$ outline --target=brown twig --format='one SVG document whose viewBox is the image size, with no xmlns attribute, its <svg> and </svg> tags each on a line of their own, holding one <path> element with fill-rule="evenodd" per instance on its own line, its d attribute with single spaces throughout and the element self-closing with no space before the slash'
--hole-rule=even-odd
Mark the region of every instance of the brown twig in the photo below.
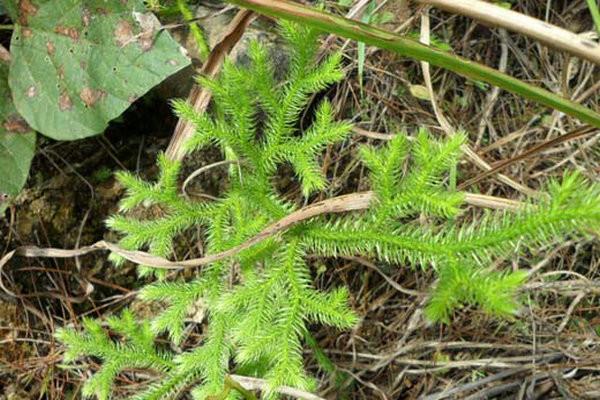
<svg viewBox="0 0 600 400">
<path fill-rule="evenodd" d="M 451 136 L 457 131 L 450 123 L 443 113 L 438 104 L 432 82 L 430 70 L 430 64 L 422 60 L 421 65 L 423 72 L 424 82 L 429 94 L 432 107 L 439 124 L 447 136 Z M 471 146 L 465 143 L 460 147 L 467 158 L 476 165 L 485 170 L 489 170 L 493 168 L 473 150 Z M 428 9 L 424 9 L 421 15 L 421 33 L 420 38 L 422 43 L 430 45 L 430 22 Z M 515 181 L 507 176 L 500 174 L 499 180 L 511 187 L 529 196 L 535 196 L 537 192 L 528 187 Z"/>
<path fill-rule="evenodd" d="M 547 148 L 552 147 L 565 142 L 583 137 L 596 132 L 596 128 L 588 126 L 584 126 L 574 130 L 566 134 L 544 142 L 529 149 L 516 156 L 501 162 L 496 165 L 491 169 L 482 173 L 477 176 L 462 183 L 458 187 L 459 190 L 466 188 L 488 177 L 497 173 L 501 170 L 517 162 L 530 157 L 538 153 Z"/>
<path fill-rule="evenodd" d="M 454 13 L 467 16 L 490 25 L 503 28 L 536 39 L 550 47 L 564 51 L 600 65 L 600 44 L 569 31 L 543 21 L 494 4 L 479 0 L 416 0 L 420 4 L 433 6 Z"/>
<path fill-rule="evenodd" d="M 223 36 L 223 39 L 214 47 L 209 56 L 201 71 L 202 75 L 212 78 L 216 76 L 220 70 L 226 56 L 240 40 L 246 28 L 257 16 L 251 11 L 245 10 L 240 10 L 230 23 Z M 169 159 L 176 160 L 180 160 L 184 157 L 183 145 L 195 133 L 195 128 L 193 124 L 184 119 L 180 118 L 177 124 L 173 135 L 166 151 L 166 155 Z M 188 101 L 193 105 L 194 110 L 199 113 L 203 113 L 207 108 L 212 96 L 210 91 L 201 87 L 194 85 L 188 97 Z"/>
</svg>

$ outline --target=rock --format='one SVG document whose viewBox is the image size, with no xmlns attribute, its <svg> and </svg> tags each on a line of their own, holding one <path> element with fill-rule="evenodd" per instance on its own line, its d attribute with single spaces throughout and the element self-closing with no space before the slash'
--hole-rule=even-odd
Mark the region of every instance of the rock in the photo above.
<svg viewBox="0 0 600 400">
<path fill-rule="evenodd" d="M 285 49 L 278 35 L 272 32 L 274 25 L 266 23 L 261 20 L 256 20 L 246 30 L 241 40 L 236 45 L 228 57 L 241 65 L 246 65 L 249 60 L 247 55 L 248 47 L 252 40 L 258 40 L 268 48 L 277 68 L 275 72 L 277 78 L 281 78 L 285 72 L 288 58 Z M 195 39 L 188 29 L 180 29 L 172 32 L 173 37 L 187 50 L 189 55 L 193 57 L 192 65 L 182 70 L 165 80 L 157 89 L 158 94 L 162 99 L 167 99 L 179 97 L 184 98 L 188 96 L 194 82 L 194 78 L 199 72 L 202 64 L 198 58 L 198 51 Z M 198 23 L 203 31 L 210 48 L 214 48 L 222 38 L 235 14 L 235 9 L 221 14 L 218 10 L 199 5 L 195 11 L 196 18 L 201 18 Z"/>
</svg>

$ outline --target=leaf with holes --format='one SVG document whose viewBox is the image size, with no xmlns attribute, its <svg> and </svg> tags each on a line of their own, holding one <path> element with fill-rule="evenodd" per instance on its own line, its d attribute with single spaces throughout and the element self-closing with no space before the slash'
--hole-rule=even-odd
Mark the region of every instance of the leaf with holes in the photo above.
<svg viewBox="0 0 600 400">
<path fill-rule="evenodd" d="M 11 98 L 7 80 L 8 76 L 8 66 L 4 62 L 0 62 L 0 119 L 1 123 L 0 128 L 0 211 L 7 195 L 12 196 L 17 194 L 26 182 L 31 161 L 34 154 L 36 137 L 35 139 L 35 134 L 21 116 L 17 113 Z"/>
<path fill-rule="evenodd" d="M 47 136 L 61 140 L 72 140 L 102 133 L 109 121 L 120 115 L 135 100 L 166 78 L 189 64 L 189 60 L 168 32 L 160 29 L 160 24 L 154 15 L 146 11 L 142 0 L 10 0 L 7 7 L 15 23 L 11 44 L 12 60 L 9 79 L 16 108 L 32 127 Z"/>
</svg>

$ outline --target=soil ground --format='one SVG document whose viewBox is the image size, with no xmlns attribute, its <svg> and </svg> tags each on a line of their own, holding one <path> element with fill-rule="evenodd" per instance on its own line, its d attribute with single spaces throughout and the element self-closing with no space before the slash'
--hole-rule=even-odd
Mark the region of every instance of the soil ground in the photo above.
<svg viewBox="0 0 600 400">
<path fill-rule="evenodd" d="M 389 265 L 375 265 L 363 259 L 315 261 L 315 284 L 321 288 L 343 283 L 351 289 L 352 306 L 363 319 L 355 329 L 342 333 L 316 326 L 311 329 L 318 346 L 306 347 L 307 368 L 321 380 L 319 394 L 326 399 L 446 399 L 600 399 L 600 244 L 595 236 L 558 243 L 509 261 L 504 267 L 537 268 L 537 272 L 522 292 L 526 304 L 513 321 L 501 321 L 469 308 L 456 313 L 451 325 L 429 325 L 420 317 L 428 288 L 435 282 L 434 273 Z M 41 138 L 27 186 L 0 221 L 0 244 L 4 253 L 20 245 L 72 248 L 102 240 L 117 240 L 102 222 L 115 211 L 123 190 L 113 177 L 115 170 L 128 169 L 148 178 L 155 176 L 155 155 L 166 148 L 176 122 L 165 98 L 182 89 L 172 85 L 155 90 L 138 101 L 101 136 L 74 142 L 55 142 Z M 14 259 L 2 273 L 2 282 L 15 296 L 0 291 L 0 399 L 78 398 L 84 369 L 61 369 L 61 347 L 51 337 L 57 326 L 77 323 L 83 316 L 106 317 L 135 301 L 135 290 L 147 281 L 137 278 L 134 265 L 116 268 L 100 253 L 75 259 Z M 491 165 L 579 127 L 577 121 L 501 91 L 497 93 L 485 84 L 468 82 L 454 74 L 433 67 L 432 78 L 436 101 L 452 126 L 467 130 L 471 147 Z M 415 95 L 423 86 L 423 72 L 419 63 L 368 47 L 363 76 L 358 76 L 357 45 L 338 39 L 330 43 L 330 50 L 343 49 L 347 74 L 346 81 L 324 94 L 332 99 L 341 118 L 349 118 L 366 131 L 389 134 L 426 127 L 441 138 L 444 134 L 428 100 Z M 465 57 L 481 62 L 579 101 L 592 109 L 599 110 L 598 71 L 593 65 L 567 57 L 513 33 L 485 27 L 469 19 L 432 10 L 430 17 L 433 42 Z M 517 183 L 533 189 L 568 169 L 577 169 L 593 180 L 599 180 L 600 160 L 597 134 L 547 149 L 525 160 L 513 164 L 503 172 Z M 358 134 L 342 147 L 329 149 L 323 162 L 333 185 L 323 198 L 366 188 L 361 167 L 352 161 L 359 144 L 378 141 Z M 593 25 L 584 1 L 528 0 L 511 3 L 514 9 L 577 32 L 593 31 Z M 420 9 L 401 1 L 391 1 L 381 9 L 394 16 L 384 27 L 418 36 Z M 491 176 L 470 189 L 511 199 L 523 199 L 523 193 Z M 206 177 L 196 189 L 217 195 L 222 177 L 217 172 Z M 482 172 L 466 160 L 459 168 L 459 183 Z M 219 158 L 210 152 L 187 161 L 189 170 Z M 177 245 L 180 255 L 196 252 L 193 237 Z M 124 395 L 136 384 L 124 375 L 118 382 Z M 291 196 L 298 195 L 291 181 L 282 183 Z M 323 368 L 323 355 L 335 366 L 330 372 Z M 467 217 L 476 218 L 482 211 L 470 208 Z"/>
</svg>

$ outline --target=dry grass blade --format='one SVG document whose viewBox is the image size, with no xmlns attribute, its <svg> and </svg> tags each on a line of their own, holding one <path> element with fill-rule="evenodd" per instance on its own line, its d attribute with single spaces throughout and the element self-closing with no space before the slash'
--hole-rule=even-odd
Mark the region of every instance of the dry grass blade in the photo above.
<svg viewBox="0 0 600 400">
<path fill-rule="evenodd" d="M 463 189 L 472 185 L 484 179 L 497 173 L 501 170 L 517 162 L 530 157 L 540 152 L 545 149 L 559 144 L 586 136 L 592 133 L 597 133 L 595 128 L 587 126 L 577 129 L 564 135 L 558 137 L 544 142 L 531 148 L 520 154 L 507 160 L 500 162 L 491 169 L 477 176 L 462 183 L 458 187 L 458 189 Z"/>
<path fill-rule="evenodd" d="M 538 40 L 548 46 L 563 51 L 600 65 L 600 44 L 569 31 L 543 21 L 494 4 L 479 0 L 417 0 L 419 4 L 430 5 L 454 13 L 467 16 L 490 25 L 507 29 Z"/>
<path fill-rule="evenodd" d="M 295 21 L 318 29 L 384 49 L 421 61 L 429 62 L 433 65 L 444 68 L 461 75 L 469 79 L 482 81 L 501 88 L 528 99 L 565 113 L 592 125 L 600 127 L 600 114 L 590 109 L 541 88 L 500 72 L 494 69 L 450 53 L 426 46 L 413 40 L 373 26 L 331 14 L 290 1 L 282 0 L 277 1 L 269 0 L 229 0 L 229 2 L 261 13 L 270 16 Z"/>
<path fill-rule="evenodd" d="M 109 250 L 136 264 L 145 265 L 160 269 L 177 270 L 202 266 L 233 256 L 301 222 L 323 214 L 340 213 L 367 209 L 375 197 L 374 191 L 367 191 L 337 197 L 314 203 L 292 213 L 267 227 L 259 233 L 242 244 L 221 252 L 198 258 L 181 261 L 172 261 L 141 251 L 125 250 L 115 244 L 101 240 L 91 245 L 71 250 L 52 248 L 42 248 L 35 246 L 22 246 L 6 254 L 0 261 L 0 275 L 4 266 L 13 256 L 61 258 L 75 257 L 98 251 Z M 515 210 L 520 207 L 520 203 L 516 201 L 477 194 L 465 194 L 465 201 L 471 205 L 496 209 Z M 5 287 L 0 278 L 0 288 L 9 294 L 14 294 Z"/>
<path fill-rule="evenodd" d="M 451 136 L 457 131 L 450 123 L 439 108 L 431 79 L 430 66 L 428 62 L 422 61 L 421 65 L 426 88 L 427 88 L 434 113 L 438 122 L 446 134 L 446 135 Z M 477 166 L 485 170 L 490 170 L 493 168 L 482 158 L 467 144 L 462 144 L 462 150 L 466 156 Z M 430 45 L 430 26 L 428 10 L 423 10 L 421 17 L 421 34 L 420 38 L 422 43 L 426 45 Z M 499 175 L 499 179 L 504 183 L 513 188 L 529 196 L 536 196 L 535 191 L 515 181 L 509 177 L 504 175 Z"/>
</svg>

